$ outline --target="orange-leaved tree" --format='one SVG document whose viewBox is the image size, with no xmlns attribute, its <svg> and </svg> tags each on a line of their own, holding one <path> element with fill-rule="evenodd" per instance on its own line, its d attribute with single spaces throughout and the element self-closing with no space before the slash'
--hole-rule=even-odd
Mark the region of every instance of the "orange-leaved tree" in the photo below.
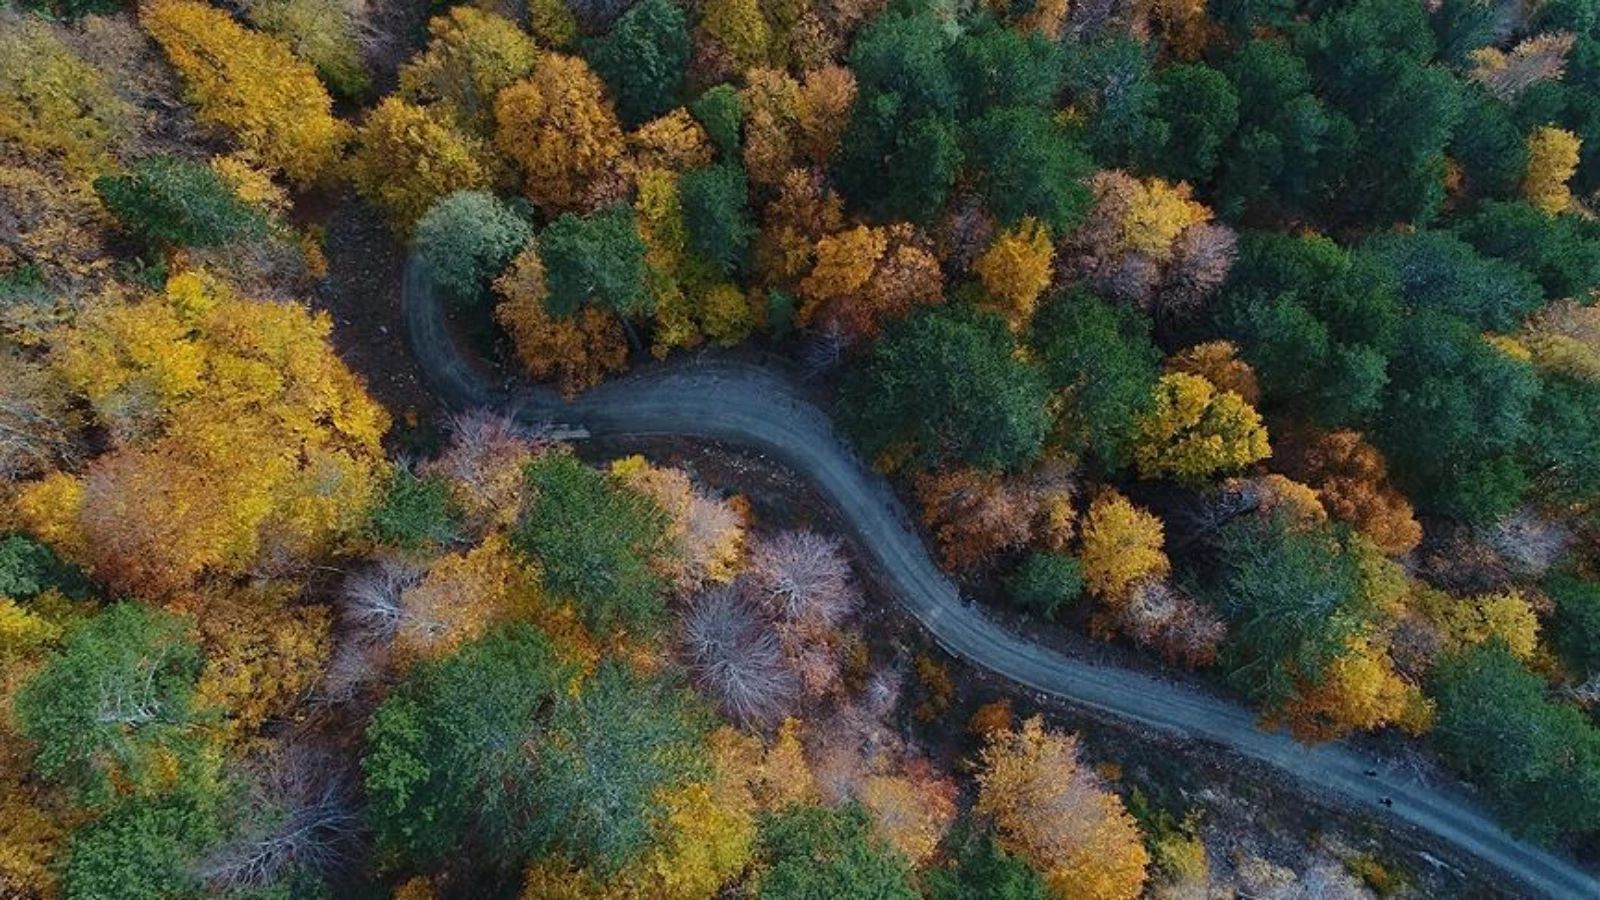
<svg viewBox="0 0 1600 900">
<path fill-rule="evenodd" d="M 976 813 L 993 818 L 1006 850 L 1021 855 L 1044 873 L 1051 896 L 1076 900 L 1132 900 L 1141 894 L 1150 860 L 1136 824 L 1116 795 L 1105 789 L 1078 758 L 1076 737 L 1047 730 L 1036 716 L 1024 722 L 1019 729 L 993 732 L 982 752 Z"/>
<path fill-rule="evenodd" d="M 501 91 L 496 100 L 496 145 L 521 166 L 526 177 L 526 193 L 535 204 L 551 210 L 568 210 L 581 206 L 589 189 L 623 160 L 623 133 L 602 84 L 581 58 L 552 53 L 541 54 L 529 77 Z"/>
<path fill-rule="evenodd" d="M 125 303 L 113 297 L 90 309 L 52 339 L 51 364 L 112 435 L 114 446 L 77 475 L 59 473 L 23 488 L 17 502 L 25 523 L 84 561 L 115 588 L 146 596 L 163 595 L 188 586 L 203 574 L 238 575 L 250 570 L 273 570 L 334 549 L 362 523 L 376 490 L 388 417 L 328 345 L 331 321 L 296 304 L 258 302 L 238 297 L 228 286 L 197 273 L 182 273 L 170 279 L 165 292 Z"/>
<path fill-rule="evenodd" d="M 972 469 L 958 469 L 924 474 L 917 478 L 916 490 L 923 507 L 922 522 L 935 532 L 944 565 L 955 571 L 991 561 L 998 554 L 1024 547 L 1032 536 L 1039 511 L 1038 499 L 1022 486 L 1010 483 L 1000 475 Z"/>
<path fill-rule="evenodd" d="M 549 293 L 542 262 L 536 246 L 531 244 L 512 260 L 510 267 L 493 284 L 501 299 L 494 316 L 511 335 L 518 357 L 529 372 L 539 378 L 555 378 L 568 397 L 601 382 L 609 374 L 627 369 L 627 343 L 622 324 L 613 313 L 593 303 L 570 317 L 557 317 L 548 311 L 545 301 Z"/>
<path fill-rule="evenodd" d="M 1414 549 L 1422 539 L 1422 529 L 1407 498 L 1389 482 L 1385 461 L 1379 452 L 1354 431 L 1342 430 L 1319 434 L 1297 435 L 1286 444 L 1282 459 L 1285 469 L 1313 488 L 1330 515 L 1353 526 L 1386 554 L 1399 555 Z"/>
</svg>

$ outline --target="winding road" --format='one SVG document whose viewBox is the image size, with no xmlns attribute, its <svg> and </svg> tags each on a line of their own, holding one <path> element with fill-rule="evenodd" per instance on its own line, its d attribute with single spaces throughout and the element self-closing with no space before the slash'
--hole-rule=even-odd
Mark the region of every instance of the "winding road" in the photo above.
<svg viewBox="0 0 1600 900">
<path fill-rule="evenodd" d="M 873 473 L 836 434 L 827 415 L 806 400 L 784 379 L 758 367 L 726 363 L 685 364 L 609 382 L 568 403 L 547 390 L 504 391 L 488 383 L 459 352 L 421 264 L 414 260 L 407 266 L 403 304 L 410 342 L 432 391 L 451 409 L 495 408 L 531 424 L 563 423 L 602 437 L 671 436 L 718 440 L 766 453 L 801 474 L 835 507 L 901 603 L 949 653 L 1028 687 L 1170 735 L 1212 742 L 1272 767 L 1314 789 L 1313 795 L 1336 795 L 1350 806 L 1415 827 L 1506 873 L 1533 895 L 1557 898 L 1600 898 L 1600 882 L 1567 860 L 1511 837 L 1462 796 L 1386 774 L 1382 765 L 1337 743 L 1306 747 L 1283 733 L 1260 730 L 1253 713 L 1240 705 L 1139 673 L 1073 659 L 1022 638 L 965 604 L 952 583 L 939 571 L 885 480 Z M 1392 808 L 1379 805 L 1380 797 L 1392 797 Z"/>
</svg>

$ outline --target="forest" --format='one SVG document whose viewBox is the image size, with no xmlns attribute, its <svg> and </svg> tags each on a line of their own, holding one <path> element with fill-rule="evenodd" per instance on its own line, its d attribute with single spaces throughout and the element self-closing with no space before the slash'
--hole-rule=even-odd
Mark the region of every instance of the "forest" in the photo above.
<svg viewBox="0 0 1600 900">
<path fill-rule="evenodd" d="M 885 479 L 970 611 L 1071 654 L 1157 676 L 1250 709 L 1260 728 L 1414 764 L 1494 817 L 1515 840 L 1600 870 L 1600 0 L 469 0 L 0 0 L 0 898 L 847 898 L 961 900 L 1427 896 L 1443 891 L 1377 823 L 1367 852 L 1323 841 L 1317 867 L 1275 860 L 1270 826 L 1242 846 L 1190 790 L 1158 792 L 1143 780 L 1151 752 L 1134 724 L 1093 726 L 942 651 L 898 605 L 862 535 L 767 462 L 672 440 L 594 441 L 528 411 L 604 407 L 606 391 L 720 361 L 778 378 L 827 415 L 859 464 Z M 508 400 L 492 408 L 446 408 L 408 339 L 408 311 L 433 303 L 447 319 L 448 351 Z M 1518 895 L 1527 886 L 1474 869 L 1460 895 Z"/>
</svg>

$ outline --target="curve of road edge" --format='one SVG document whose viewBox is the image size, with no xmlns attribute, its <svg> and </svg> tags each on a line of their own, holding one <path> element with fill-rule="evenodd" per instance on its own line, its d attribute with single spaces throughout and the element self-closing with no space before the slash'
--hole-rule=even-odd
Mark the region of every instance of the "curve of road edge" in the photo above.
<svg viewBox="0 0 1600 900">
<path fill-rule="evenodd" d="M 1030 688 L 1172 735 L 1212 742 L 1269 765 L 1321 791 L 1337 793 L 1352 806 L 1414 826 L 1505 872 L 1541 895 L 1557 898 L 1600 897 L 1600 882 L 1565 859 L 1515 839 L 1461 796 L 1374 772 L 1382 766 L 1336 743 L 1311 747 L 1257 727 L 1254 714 L 1242 706 L 1138 673 L 1073 659 L 1017 636 L 966 604 L 937 568 L 885 480 L 870 471 L 836 434 L 827 415 L 802 398 L 784 378 L 754 366 L 720 362 L 663 367 L 601 385 L 569 402 L 542 388 L 509 392 L 490 385 L 459 353 L 420 261 L 407 263 L 402 304 L 409 339 L 431 391 L 448 407 L 460 410 L 492 407 L 529 424 L 578 426 L 599 437 L 670 436 L 719 440 L 767 453 L 801 474 L 836 508 L 902 604 L 949 653 Z M 1376 802 L 1385 795 L 1394 801 L 1389 809 Z"/>
</svg>

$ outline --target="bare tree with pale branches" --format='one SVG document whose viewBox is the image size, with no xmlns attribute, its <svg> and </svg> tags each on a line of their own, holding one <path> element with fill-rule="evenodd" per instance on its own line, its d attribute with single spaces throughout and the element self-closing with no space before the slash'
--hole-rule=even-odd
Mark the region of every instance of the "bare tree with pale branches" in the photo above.
<svg viewBox="0 0 1600 900">
<path fill-rule="evenodd" d="M 519 513 L 526 487 L 522 468 L 535 455 L 552 443 L 544 433 L 523 427 L 512 419 L 483 410 L 454 414 L 449 421 L 451 442 L 439 458 L 423 466 L 423 473 L 443 476 L 453 484 L 457 501 L 479 529 L 495 521 L 507 523 Z"/>
<path fill-rule="evenodd" d="M 1187 322 L 1197 317 L 1211 298 L 1219 291 L 1226 280 L 1237 256 L 1237 234 L 1224 224 L 1207 221 L 1190 226 L 1182 232 L 1174 250 L 1174 256 L 1156 293 L 1154 304 L 1156 314 L 1168 323 Z"/>
<path fill-rule="evenodd" d="M 74 464 L 81 455 L 77 434 L 82 418 L 71 407 L 69 394 L 43 367 L 34 365 L 12 354 L 0 352 L 0 479 L 12 481 L 44 472 L 59 464 Z"/>
<path fill-rule="evenodd" d="M 257 777 L 247 808 L 244 833 L 210 853 L 197 864 L 195 874 L 216 894 L 259 891 L 273 887 L 297 871 L 325 873 L 351 858 L 361 827 L 348 781 L 349 769 L 329 754 L 292 745 L 273 756 L 264 771 Z"/>
<path fill-rule="evenodd" d="M 860 594 L 852 579 L 850 566 L 837 539 L 822 536 L 808 530 L 787 531 L 758 542 L 751 552 L 750 573 L 760 597 L 776 616 L 787 622 L 813 621 L 828 628 L 836 627 L 860 606 Z"/>
<path fill-rule="evenodd" d="M 785 664 L 784 653 L 776 630 L 747 595 L 744 584 L 717 586 L 695 598 L 683 615 L 679 627 L 681 648 L 699 688 L 717 700 L 727 715 L 748 726 L 770 725 L 785 717 L 797 692 L 796 677 Z"/>
<path fill-rule="evenodd" d="M 1119 628 L 1138 643 L 1156 648 L 1172 662 L 1192 668 L 1208 665 L 1215 660 L 1217 648 L 1226 634 L 1226 624 L 1215 612 L 1162 580 L 1150 579 L 1135 586 L 1128 601 L 1115 612 Z"/>
<path fill-rule="evenodd" d="M 402 594 L 422 580 L 423 570 L 392 560 L 382 560 L 347 577 L 340 596 L 339 615 L 350 627 L 356 640 L 361 643 L 371 645 L 387 644 L 399 630 L 406 616 Z"/>
<path fill-rule="evenodd" d="M 1517 576 L 1539 578 L 1564 559 L 1576 536 L 1571 528 L 1563 523 L 1529 508 L 1524 508 L 1498 521 L 1484 532 L 1482 540 L 1504 560 L 1508 568 Z"/>
</svg>

